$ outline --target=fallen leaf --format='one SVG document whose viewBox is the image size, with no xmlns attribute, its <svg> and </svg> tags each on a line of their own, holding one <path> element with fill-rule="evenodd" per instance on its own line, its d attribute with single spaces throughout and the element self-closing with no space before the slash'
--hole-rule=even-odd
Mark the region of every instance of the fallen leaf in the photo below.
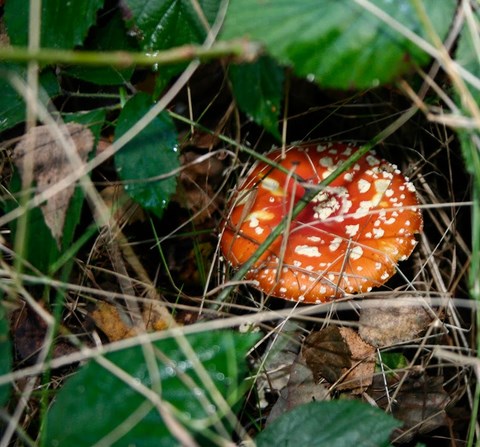
<svg viewBox="0 0 480 447">
<path fill-rule="evenodd" d="M 320 401 L 329 400 L 330 396 L 328 388 L 323 384 L 318 384 L 314 378 L 312 370 L 305 364 L 301 355 L 299 354 L 291 366 L 289 380 L 287 386 L 280 391 L 279 398 L 272 408 L 268 417 L 266 424 L 267 425 L 286 412 L 298 406 L 314 401 Z"/>
<path fill-rule="evenodd" d="M 16 360 L 19 364 L 28 365 L 35 363 L 40 352 L 44 346 L 47 329 L 47 324 L 38 314 L 28 306 L 25 306 L 20 309 L 14 311 L 11 316 L 11 330 L 14 343 Z M 69 342 L 59 337 L 54 343 L 51 355 L 55 358 L 75 352 L 76 350 Z"/>
<path fill-rule="evenodd" d="M 290 319 L 283 324 L 274 337 L 272 337 L 264 354 L 258 361 L 259 373 L 256 383 L 256 387 L 261 408 L 266 408 L 271 402 L 265 396 L 278 396 L 284 388 L 288 386 L 293 363 L 296 361 L 301 344 L 302 332 L 302 323 L 295 322 Z"/>
<path fill-rule="evenodd" d="M 445 410 L 450 401 L 450 397 L 443 387 L 443 376 L 435 377 L 423 373 L 410 375 L 401 385 L 394 397 L 394 401 L 391 407 L 391 412 L 394 417 L 405 424 L 394 433 L 394 443 L 406 443 L 410 441 L 418 434 L 425 434 L 448 424 L 448 417 Z M 385 392 L 384 376 L 376 376 L 370 396 L 376 401 L 380 408 L 386 409 L 389 401 Z M 395 376 L 391 375 L 386 378 L 389 387 L 391 396 L 400 383 L 401 375 Z"/>
<path fill-rule="evenodd" d="M 96 325 L 107 337 L 112 342 L 135 336 L 137 332 L 131 325 L 125 322 L 125 320 L 119 312 L 118 308 L 111 304 L 104 302 L 99 302 L 94 310 L 90 315 Z"/>
<path fill-rule="evenodd" d="M 337 390 L 350 390 L 355 394 L 359 394 L 365 391 L 372 383 L 375 370 L 375 348 L 371 345 L 363 341 L 359 335 L 351 328 L 342 327 L 339 330 L 351 352 L 351 360 L 352 366 L 348 370 L 344 370 L 344 375 L 341 381 L 336 387 Z"/>
<path fill-rule="evenodd" d="M 313 332 L 306 338 L 302 351 L 305 362 L 312 371 L 314 376 L 317 380 L 322 377 L 335 386 L 335 390 L 350 390 L 356 394 L 362 393 L 367 387 L 371 385 L 375 367 L 375 348 L 363 341 L 355 331 L 349 328 L 339 328 L 335 326 L 330 326 L 319 331 Z"/>
<path fill-rule="evenodd" d="M 374 308 L 362 308 L 359 321 L 359 333 L 362 338 L 373 346 L 380 347 L 389 346 L 405 342 L 413 339 L 425 331 L 432 320 L 432 317 L 422 305 L 406 305 L 400 301 L 396 303 L 388 299 L 386 303 Z"/>
<path fill-rule="evenodd" d="M 132 337 L 144 330 L 151 332 L 164 330 L 172 326 L 172 322 L 171 317 L 165 319 L 165 308 L 162 303 L 156 301 L 152 301 L 144 306 L 142 313 L 143 327 L 136 327 L 130 323 L 127 309 L 123 315 L 119 306 L 105 302 L 99 302 L 90 314 L 90 316 L 95 324 L 111 342 L 117 341 Z"/>
<path fill-rule="evenodd" d="M 350 368 L 351 364 L 351 353 L 337 326 L 330 326 L 319 331 L 312 332 L 305 340 L 304 346 L 302 348 L 302 354 L 305 359 L 305 362 L 312 371 L 316 381 L 321 377 L 325 378 L 330 383 L 335 383 L 342 375 L 345 368 Z"/>
<path fill-rule="evenodd" d="M 80 166 L 72 164 L 64 149 L 52 135 L 50 126 L 45 125 L 32 128 L 20 141 L 14 149 L 14 161 L 22 177 L 26 175 L 25 169 L 27 158 L 27 154 L 32 153 L 33 180 L 36 185 L 36 191 L 41 192 L 63 179 Z M 46 224 L 50 230 L 59 247 L 61 246 L 61 240 L 68 206 L 75 189 L 75 184 L 71 184 L 49 199 L 40 207 Z M 64 136 L 72 139 L 75 145 L 77 154 L 82 164 L 86 162 L 88 154 L 93 149 L 94 137 L 90 130 L 82 125 L 74 123 L 70 123 L 59 127 Z"/>
</svg>

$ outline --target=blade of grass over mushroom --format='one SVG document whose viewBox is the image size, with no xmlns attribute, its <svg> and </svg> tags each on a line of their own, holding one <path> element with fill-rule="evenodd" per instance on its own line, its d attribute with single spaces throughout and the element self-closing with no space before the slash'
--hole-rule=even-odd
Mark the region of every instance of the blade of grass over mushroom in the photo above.
<svg viewBox="0 0 480 447">
<path fill-rule="evenodd" d="M 359 147 L 350 143 L 320 141 L 291 146 L 270 151 L 267 156 L 302 177 L 304 181 L 300 183 L 262 163 L 256 162 L 235 190 L 228 206 L 229 211 L 222 227 L 220 246 L 224 259 L 236 269 L 248 260 L 283 217 L 288 214 L 288 223 L 283 234 L 270 245 L 269 250 L 253 266 L 244 279 L 256 279 L 253 286 L 269 296 L 314 304 L 356 293 L 365 293 L 383 284 L 395 274 L 398 261 L 407 259 L 416 245 L 415 235 L 423 230 L 423 221 L 414 187 L 398 168 L 370 151 L 350 168 L 326 187 L 319 189 L 318 184 L 346 161 Z M 289 214 L 305 192 L 305 188 L 315 189 L 318 193 L 299 215 L 292 219 Z"/>
<path fill-rule="evenodd" d="M 177 135 L 175 127 L 169 116 L 166 112 L 161 112 L 147 127 L 115 154 L 115 163 L 117 171 L 124 184 L 125 191 L 137 202 L 158 216 L 161 216 L 176 188 L 176 179 L 173 174 L 165 179 L 155 180 L 156 177 L 172 173 L 180 167 L 177 148 Z M 115 132 L 116 141 L 131 128 L 153 105 L 150 95 L 140 93 L 131 98 L 126 104 L 120 115 Z"/>
<path fill-rule="evenodd" d="M 355 2 L 340 0 L 303 0 L 294 2 L 287 0 L 266 1 L 252 0 L 231 0 L 223 31 L 222 38 L 229 39 L 246 36 L 250 39 L 263 43 L 269 53 L 282 63 L 293 67 L 298 75 L 312 77 L 321 85 L 333 88 L 365 88 L 389 82 L 401 75 L 412 70 L 415 64 L 426 64 L 430 57 L 407 38 L 401 35 Z M 388 15 L 424 39 L 428 39 L 414 8 L 408 0 L 395 1 L 376 0 L 372 2 Z M 441 37 L 446 36 L 456 5 L 456 0 L 425 0 L 424 4 L 434 28 Z"/>
<path fill-rule="evenodd" d="M 291 214 L 284 217 L 278 225 L 274 227 L 269 235 L 250 258 L 240 267 L 231 279 L 234 283 L 243 279 L 244 277 L 270 246 L 283 232 L 287 226 L 289 219 L 294 219 L 308 204 L 318 193 L 318 191 L 327 186 L 341 174 L 347 170 L 355 163 L 374 147 L 395 132 L 417 112 L 418 108 L 414 106 L 408 109 L 398 118 L 381 132 L 366 144 L 362 146 L 344 163 L 332 172 L 327 178 L 323 180 L 314 188 L 309 188 L 305 187 L 305 193 L 298 202 L 294 206 Z M 219 294 L 211 308 L 216 309 L 222 304 L 236 285 L 227 285 Z"/>
</svg>

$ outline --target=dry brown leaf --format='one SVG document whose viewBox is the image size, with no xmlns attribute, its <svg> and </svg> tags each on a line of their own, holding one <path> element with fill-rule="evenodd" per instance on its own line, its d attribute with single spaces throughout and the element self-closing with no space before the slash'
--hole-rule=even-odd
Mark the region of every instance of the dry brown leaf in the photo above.
<svg viewBox="0 0 480 447">
<path fill-rule="evenodd" d="M 11 316 L 11 330 L 14 343 L 16 359 L 20 364 L 33 364 L 44 345 L 47 331 L 47 325 L 43 319 L 33 310 L 29 306 L 25 306 L 20 309 L 15 310 Z M 75 352 L 76 350 L 69 342 L 62 338 L 56 338 L 51 355 L 55 358 Z"/>
<path fill-rule="evenodd" d="M 345 368 L 351 367 L 351 353 L 337 326 L 330 326 L 319 331 L 312 332 L 305 340 L 304 346 L 302 348 L 302 354 L 308 367 L 312 370 L 315 379 L 317 380 L 321 377 L 325 378 L 328 382 L 333 383 L 340 379 Z"/>
<path fill-rule="evenodd" d="M 325 385 L 316 383 L 311 369 L 304 363 L 301 355 L 298 355 L 291 367 L 289 380 L 287 386 L 283 388 L 280 392 L 279 398 L 273 407 L 267 419 L 267 425 L 289 410 L 306 403 L 314 401 L 322 401 L 330 399 L 329 391 Z"/>
<path fill-rule="evenodd" d="M 422 305 L 415 306 L 402 304 L 401 302 L 395 303 L 390 300 L 386 303 L 374 308 L 362 308 L 359 321 L 360 326 L 359 331 L 360 336 L 366 341 L 374 346 L 379 347 L 389 346 L 411 340 L 415 338 L 426 330 L 432 319 L 431 315 L 427 311 Z"/>
<path fill-rule="evenodd" d="M 363 341 L 357 333 L 353 329 L 344 327 L 339 329 L 342 336 L 349 348 L 352 354 L 351 359 L 352 367 L 345 371 L 346 374 L 336 388 L 338 390 L 350 390 L 356 394 L 362 393 L 366 388 L 372 384 L 375 367 L 375 348 Z"/>
<path fill-rule="evenodd" d="M 336 390 L 350 390 L 355 393 L 361 393 L 371 384 L 375 366 L 375 348 L 363 341 L 355 331 L 349 328 L 339 328 L 335 326 L 330 326 L 319 331 L 311 333 L 306 339 L 302 352 L 306 363 L 313 373 L 315 378 L 323 377 L 330 383 L 336 383 Z"/>
<path fill-rule="evenodd" d="M 64 150 L 51 134 L 49 126 L 44 125 L 33 128 L 22 138 L 15 148 L 14 153 L 14 161 L 22 177 L 25 175 L 24 169 L 26 156 L 31 150 L 33 167 L 33 178 L 38 193 L 50 187 L 72 173 L 77 166 L 73 166 Z M 75 189 L 75 184 L 71 184 L 45 202 L 41 207 L 45 221 L 59 247 L 60 245 L 68 206 Z M 84 126 L 76 123 L 70 123 L 59 128 L 66 137 L 70 137 L 75 144 L 78 156 L 82 163 L 86 162 L 88 154 L 93 148 L 94 138 L 90 130 Z"/>
<path fill-rule="evenodd" d="M 443 376 L 434 377 L 420 372 L 420 374 L 413 374 L 404 381 L 396 394 L 391 410 L 393 416 L 405 424 L 394 433 L 396 443 L 405 443 L 411 441 L 415 435 L 428 433 L 440 427 L 448 424 L 448 417 L 445 410 L 450 401 L 450 397 L 443 387 Z M 372 387 L 371 397 L 376 401 L 380 408 L 387 408 L 389 402 L 385 392 L 384 377 L 377 376 Z M 391 390 L 395 388 L 401 379 L 397 376 L 387 376 L 388 384 Z"/>
</svg>

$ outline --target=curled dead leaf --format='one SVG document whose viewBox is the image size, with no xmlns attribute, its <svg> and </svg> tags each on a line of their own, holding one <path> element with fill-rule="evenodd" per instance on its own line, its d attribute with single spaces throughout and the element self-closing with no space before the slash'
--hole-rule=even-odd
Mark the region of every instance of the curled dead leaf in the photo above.
<svg viewBox="0 0 480 447">
<path fill-rule="evenodd" d="M 372 383 L 375 366 L 375 348 L 363 341 L 355 331 L 350 328 L 339 328 L 335 326 L 330 326 L 317 332 L 313 332 L 308 336 L 302 349 L 302 353 L 315 378 L 323 377 L 330 383 L 336 383 L 335 390 L 349 390 L 355 393 L 361 393 Z"/>
<path fill-rule="evenodd" d="M 333 383 L 340 379 L 344 369 L 350 368 L 352 355 L 348 346 L 342 336 L 337 326 L 330 326 L 319 331 L 312 332 L 305 340 L 304 346 L 302 348 L 302 354 L 308 367 L 312 370 L 314 376 L 317 382 L 321 376 L 326 379 L 329 383 Z"/>
</svg>

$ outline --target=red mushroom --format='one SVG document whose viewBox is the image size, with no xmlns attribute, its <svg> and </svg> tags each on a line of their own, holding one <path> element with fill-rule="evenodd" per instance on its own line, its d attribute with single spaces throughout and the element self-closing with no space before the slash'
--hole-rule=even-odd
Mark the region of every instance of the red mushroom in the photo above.
<svg viewBox="0 0 480 447">
<path fill-rule="evenodd" d="M 320 189 L 314 198 L 274 241 L 246 275 L 246 279 L 254 280 L 256 287 L 271 296 L 309 303 L 319 303 L 351 294 L 368 292 L 374 287 L 382 285 L 395 273 L 397 262 L 408 258 L 416 245 L 415 234 L 421 231 L 423 224 L 414 187 L 400 172 L 395 165 L 378 158 L 372 150 L 325 188 Z M 304 194 L 307 188 L 313 188 L 326 178 L 357 150 L 353 145 L 339 143 L 328 143 L 288 148 L 284 160 L 280 149 L 269 153 L 268 158 L 283 167 L 283 171 L 263 162 L 256 163 L 235 193 L 220 241 L 222 253 L 233 267 L 238 268 L 246 262 Z"/>
</svg>

